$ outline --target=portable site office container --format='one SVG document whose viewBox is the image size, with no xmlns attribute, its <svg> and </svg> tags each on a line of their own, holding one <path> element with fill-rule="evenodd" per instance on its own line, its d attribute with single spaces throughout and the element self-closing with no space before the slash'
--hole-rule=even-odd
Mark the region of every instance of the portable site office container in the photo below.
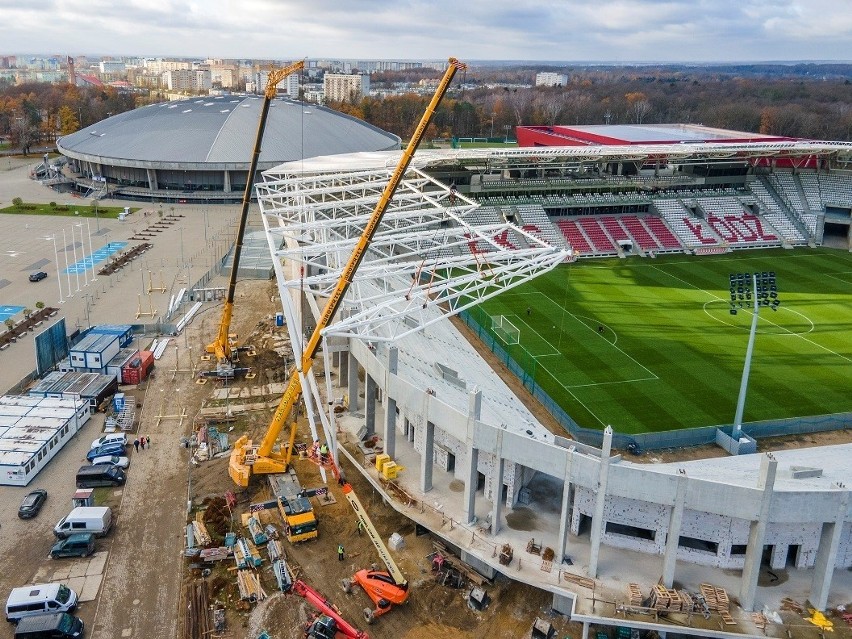
<svg viewBox="0 0 852 639">
<path fill-rule="evenodd" d="M 118 382 L 122 384 L 122 369 L 135 359 L 139 357 L 139 353 L 138 349 L 130 348 L 125 348 L 120 350 L 118 354 L 111 360 L 107 363 L 106 370 L 106 374 L 113 376 L 115 376 Z"/>
<path fill-rule="evenodd" d="M 76 369 L 86 368 L 99 370 L 105 368 L 107 364 L 120 350 L 118 337 L 114 335 L 88 334 L 71 348 L 69 354 L 71 365 Z"/>
<path fill-rule="evenodd" d="M 112 335 L 118 338 L 120 348 L 125 348 L 133 341 L 133 329 L 132 325 L 117 325 L 107 324 L 105 325 L 99 325 L 92 327 L 88 334 Z"/>
<path fill-rule="evenodd" d="M 80 400 L 68 400 L 10 397 L 0 397 L 0 480 L 0 484 L 26 486 L 90 417 L 87 402 Z M 21 405 L 20 399 L 37 403 L 33 406 Z M 43 415 L 45 411 L 57 411 L 57 416 Z M 20 415 L 22 409 L 26 412 Z M 65 411 L 60 410 L 64 405 Z"/>
<path fill-rule="evenodd" d="M 94 409 L 107 397 L 115 393 L 118 389 L 118 381 L 113 377 L 92 373 L 73 372 L 59 373 L 57 378 L 52 374 L 46 377 L 44 381 L 49 377 L 54 382 L 50 384 L 40 384 L 30 392 L 32 395 L 50 398 L 54 397 L 79 398 L 88 400 L 90 408 Z"/>
</svg>

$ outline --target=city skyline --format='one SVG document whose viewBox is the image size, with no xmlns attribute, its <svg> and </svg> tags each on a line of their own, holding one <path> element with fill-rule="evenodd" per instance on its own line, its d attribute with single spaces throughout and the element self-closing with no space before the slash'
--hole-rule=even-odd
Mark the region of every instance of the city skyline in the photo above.
<svg viewBox="0 0 852 639">
<path fill-rule="evenodd" d="M 4 53 L 32 54 L 39 52 L 81 54 L 274 59 L 317 58 L 360 59 L 441 59 L 451 55 L 470 61 L 502 60 L 540 62 L 581 61 L 625 64 L 659 62 L 686 63 L 790 61 L 850 61 L 848 42 L 852 41 L 852 6 L 821 0 L 614 0 L 604 6 L 575 0 L 541 2 L 528 0 L 452 3 L 445 0 L 367 1 L 326 0 L 310 5 L 290 0 L 212 0 L 202 3 L 192 0 L 165 0 L 154 7 L 142 0 L 116 4 L 102 0 L 55 0 L 39 5 L 16 0 L 0 0 L 4 21 L 0 34 Z"/>
</svg>

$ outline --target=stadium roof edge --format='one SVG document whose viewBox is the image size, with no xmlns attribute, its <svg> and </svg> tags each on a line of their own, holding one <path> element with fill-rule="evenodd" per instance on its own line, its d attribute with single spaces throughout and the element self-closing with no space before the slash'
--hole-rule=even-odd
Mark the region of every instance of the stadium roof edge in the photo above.
<svg viewBox="0 0 852 639">
<path fill-rule="evenodd" d="M 567 146 L 561 147 L 483 148 L 419 150 L 412 161 L 412 168 L 422 168 L 466 160 L 519 161 L 543 162 L 561 160 L 573 160 L 590 162 L 662 159 L 674 162 L 699 159 L 717 160 L 736 158 L 746 159 L 758 157 L 795 157 L 847 155 L 852 159 L 852 142 L 798 140 L 763 142 L 592 146 L 588 147 Z M 365 152 L 317 157 L 281 164 L 265 172 L 274 179 L 275 174 L 328 173 L 370 169 L 375 170 L 392 169 L 397 163 L 402 151 Z"/>
</svg>

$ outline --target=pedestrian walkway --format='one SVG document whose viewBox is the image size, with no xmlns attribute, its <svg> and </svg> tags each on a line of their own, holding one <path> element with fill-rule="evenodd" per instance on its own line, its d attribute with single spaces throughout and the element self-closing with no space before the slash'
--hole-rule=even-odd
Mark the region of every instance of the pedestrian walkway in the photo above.
<svg viewBox="0 0 852 639">
<path fill-rule="evenodd" d="M 94 265 L 105 261 L 113 254 L 123 249 L 129 243 L 124 241 L 112 241 L 95 251 L 90 256 L 86 256 L 64 269 L 62 273 L 71 274 L 83 273 L 86 271 L 94 268 Z"/>
</svg>

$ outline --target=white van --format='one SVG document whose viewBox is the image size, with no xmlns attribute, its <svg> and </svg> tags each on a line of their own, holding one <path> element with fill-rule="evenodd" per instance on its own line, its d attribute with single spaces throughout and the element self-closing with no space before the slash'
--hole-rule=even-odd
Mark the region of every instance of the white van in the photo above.
<svg viewBox="0 0 852 639">
<path fill-rule="evenodd" d="M 100 537 L 107 535 L 112 523 L 112 513 L 110 507 L 76 507 L 65 517 L 58 522 L 54 528 L 54 533 L 57 538 L 63 539 L 73 534 L 90 532 Z"/>
<path fill-rule="evenodd" d="M 16 624 L 22 617 L 52 613 L 71 612 L 77 607 L 78 597 L 76 593 L 66 585 L 58 583 L 47 583 L 20 587 L 12 589 L 6 604 L 6 620 Z"/>
</svg>

